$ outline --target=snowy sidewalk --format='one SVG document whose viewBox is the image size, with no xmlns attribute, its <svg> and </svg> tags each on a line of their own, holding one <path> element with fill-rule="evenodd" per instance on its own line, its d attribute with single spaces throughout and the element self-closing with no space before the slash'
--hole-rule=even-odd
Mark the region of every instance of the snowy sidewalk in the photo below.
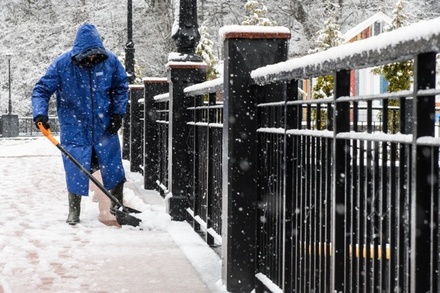
<svg viewBox="0 0 440 293">
<path fill-rule="evenodd" d="M 128 181 L 124 190 L 127 205 L 142 211 L 139 217 L 143 220 L 142 225 L 143 230 L 133 227 L 118 227 L 105 225 L 101 222 L 103 215 L 99 213 L 99 201 L 103 202 L 98 192 L 91 192 L 90 197 L 82 199 L 81 223 L 75 226 L 70 226 L 65 223 L 68 207 L 63 170 L 60 151 L 44 138 L 36 138 L 0 139 L 0 293 L 45 292 L 153 292 L 182 292 L 186 293 L 211 292 L 227 292 L 219 285 L 221 265 L 219 257 L 192 230 L 188 223 L 172 222 L 166 213 L 164 201 L 156 191 L 143 190 L 143 179 L 140 174 L 130 173 L 127 162 L 125 162 Z"/>
</svg>

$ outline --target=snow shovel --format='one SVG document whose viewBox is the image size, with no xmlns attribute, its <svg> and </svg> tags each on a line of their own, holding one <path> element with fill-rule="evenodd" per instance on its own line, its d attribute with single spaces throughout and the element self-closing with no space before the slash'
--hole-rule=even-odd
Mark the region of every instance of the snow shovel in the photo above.
<svg viewBox="0 0 440 293">
<path fill-rule="evenodd" d="M 52 135 L 50 129 L 46 129 L 40 121 L 38 126 L 43 135 L 47 137 L 61 152 L 69 158 L 71 162 L 75 164 L 100 190 L 115 204 L 114 210 L 117 221 L 119 225 L 128 225 L 136 227 L 143 221 L 129 214 L 138 213 L 142 213 L 139 211 L 125 206 L 113 195 L 88 171 L 84 167 L 64 148 L 61 145 Z"/>
</svg>

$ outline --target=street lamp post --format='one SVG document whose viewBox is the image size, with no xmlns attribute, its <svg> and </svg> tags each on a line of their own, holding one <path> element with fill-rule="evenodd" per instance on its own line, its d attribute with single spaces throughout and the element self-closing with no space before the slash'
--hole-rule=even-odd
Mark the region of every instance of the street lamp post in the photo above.
<svg viewBox="0 0 440 293">
<path fill-rule="evenodd" d="M 200 40 L 200 34 L 198 30 L 197 11 L 197 0 L 181 0 L 178 7 L 176 7 L 178 17 L 175 21 L 179 24 L 174 26 L 176 28 L 172 33 L 172 38 L 174 41 L 177 48 L 177 52 L 182 56 L 186 56 L 183 59 L 179 57 L 176 61 L 195 61 L 200 62 L 203 60 L 195 54 L 196 48 Z"/>
<path fill-rule="evenodd" d="M 5 56 L 7 56 L 8 62 L 8 73 L 9 77 L 8 79 L 9 93 L 8 110 L 8 115 L 11 115 L 12 113 L 12 106 L 11 89 L 11 59 L 12 55 L 13 54 L 9 53 Z"/>
<path fill-rule="evenodd" d="M 200 37 L 197 21 L 197 0 L 181 0 L 176 2 L 176 14 L 175 24 L 172 31 L 172 38 L 176 44 L 177 52 L 170 53 L 168 60 L 167 66 L 169 86 L 170 99 L 168 113 L 169 118 L 168 127 L 168 137 L 173 138 L 169 141 L 168 148 L 168 189 L 174 195 L 167 200 L 167 210 L 173 220 L 181 221 L 187 219 L 187 208 L 193 206 L 190 202 L 191 195 L 189 193 L 187 188 L 191 179 L 191 160 L 189 155 L 186 151 L 187 142 L 192 139 L 187 124 L 189 118 L 187 110 L 189 106 L 194 105 L 194 99 L 185 95 L 184 88 L 194 84 L 200 83 L 206 81 L 206 71 L 207 65 L 199 56 L 195 54 Z M 207 224 L 210 228 L 211 223 L 208 220 Z"/>
<path fill-rule="evenodd" d="M 129 84 L 133 84 L 135 80 L 134 59 L 134 51 L 135 53 L 134 43 L 132 37 L 133 33 L 132 16 L 132 0 L 128 0 L 127 3 L 127 42 L 125 48 L 125 63 L 126 71 L 128 75 L 128 78 Z"/>
<path fill-rule="evenodd" d="M 134 43 L 132 37 L 133 33 L 132 22 L 132 0 L 127 0 L 127 42 L 125 48 L 125 67 L 128 77 L 128 84 L 134 84 L 136 76 L 135 77 L 134 62 L 134 51 L 135 53 Z M 130 159 L 130 103 L 128 103 L 127 108 L 127 113 L 124 119 L 123 124 L 122 153 L 123 159 Z"/>
<path fill-rule="evenodd" d="M 2 116 L 2 127 L 1 131 L 3 137 L 15 137 L 19 135 L 19 126 L 18 115 L 16 115 L 12 114 L 12 106 L 11 85 L 12 81 L 11 74 L 12 76 L 11 69 L 11 65 L 12 53 L 7 53 L 6 55 L 8 62 L 8 85 L 9 91 L 8 110 L 7 114 L 3 115 Z"/>
</svg>

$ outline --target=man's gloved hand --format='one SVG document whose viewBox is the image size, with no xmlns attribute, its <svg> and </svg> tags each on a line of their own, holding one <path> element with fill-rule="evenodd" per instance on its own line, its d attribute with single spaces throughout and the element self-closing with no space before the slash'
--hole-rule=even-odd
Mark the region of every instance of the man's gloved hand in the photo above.
<svg viewBox="0 0 440 293">
<path fill-rule="evenodd" d="M 123 116 L 119 114 L 112 114 L 110 117 L 110 123 L 107 129 L 107 132 L 110 134 L 116 134 L 122 125 L 122 120 Z"/>
<path fill-rule="evenodd" d="M 34 120 L 36 128 L 39 129 L 38 123 L 41 122 L 44 128 L 46 129 L 50 129 L 50 126 L 48 122 L 49 120 L 47 116 L 43 115 L 37 115 Z"/>
</svg>

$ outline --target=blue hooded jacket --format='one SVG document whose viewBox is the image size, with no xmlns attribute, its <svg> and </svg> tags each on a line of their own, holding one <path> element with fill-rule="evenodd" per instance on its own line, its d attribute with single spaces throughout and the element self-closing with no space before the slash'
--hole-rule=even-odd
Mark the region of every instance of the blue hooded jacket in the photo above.
<svg viewBox="0 0 440 293">
<path fill-rule="evenodd" d="M 71 50 L 64 53 L 54 60 L 45 74 L 35 85 L 32 96 L 33 117 L 40 115 L 48 116 L 48 107 L 50 98 L 55 92 L 57 110 L 60 126 L 60 143 L 71 154 L 89 171 L 91 167 L 92 150 L 95 150 L 100 168 L 104 186 L 108 189 L 113 189 L 116 185 L 125 180 L 125 175 L 122 163 L 120 142 L 117 134 L 109 134 L 106 130 L 109 126 L 111 114 L 125 115 L 128 99 L 128 90 L 127 75 L 124 68 L 116 56 L 104 48 L 102 41 L 95 26 L 91 24 L 85 24 L 80 27 Z M 67 187 L 69 192 L 80 195 L 87 195 L 89 188 L 89 180 L 67 157 L 63 156 Z M 96 64 L 88 64 L 84 61 L 91 55 L 95 55 Z"/>
</svg>

